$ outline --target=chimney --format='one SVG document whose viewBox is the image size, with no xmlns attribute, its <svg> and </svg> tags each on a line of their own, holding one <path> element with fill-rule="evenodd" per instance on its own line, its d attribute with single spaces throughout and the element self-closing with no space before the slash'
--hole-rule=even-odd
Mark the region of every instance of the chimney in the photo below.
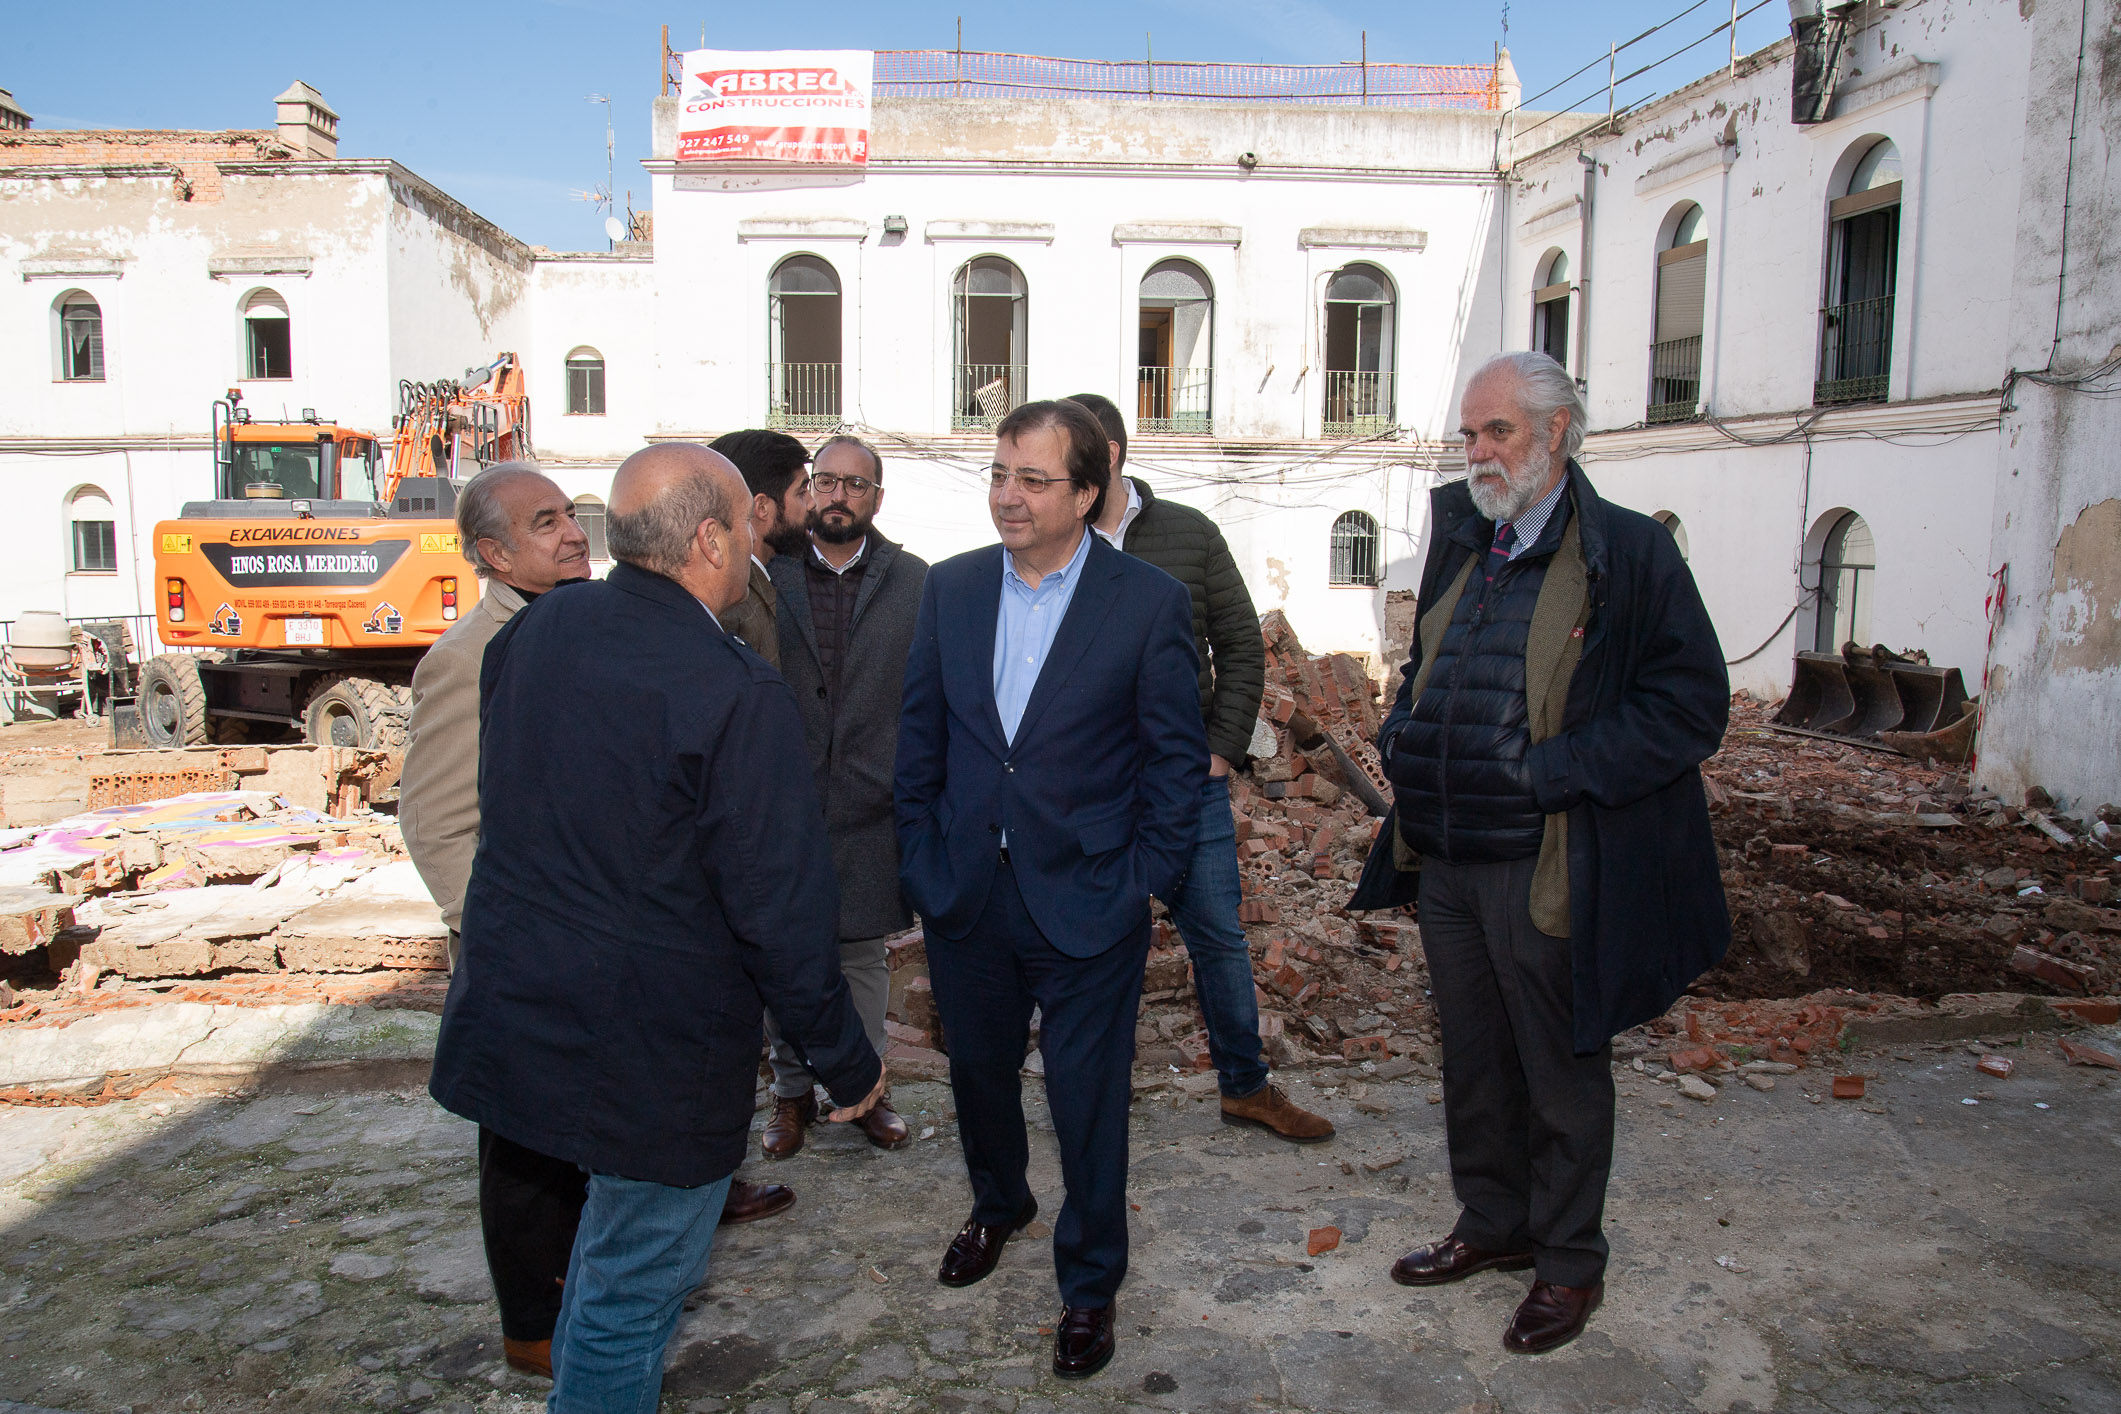
<svg viewBox="0 0 2121 1414">
<path fill-rule="evenodd" d="M 32 126 L 32 118 L 13 102 L 11 91 L 0 89 L 0 132 L 26 130 Z"/>
<path fill-rule="evenodd" d="M 1498 48 L 1495 63 L 1495 84 L 1498 109 L 1505 111 L 1515 110 L 1521 106 L 1522 94 L 1522 84 L 1512 62 L 1510 52 L 1507 48 Z"/>
<path fill-rule="evenodd" d="M 324 100 L 321 94 L 305 82 L 298 80 L 276 99 L 278 136 L 281 143 L 291 149 L 296 158 L 332 158 L 336 156 L 338 115 Z"/>
</svg>

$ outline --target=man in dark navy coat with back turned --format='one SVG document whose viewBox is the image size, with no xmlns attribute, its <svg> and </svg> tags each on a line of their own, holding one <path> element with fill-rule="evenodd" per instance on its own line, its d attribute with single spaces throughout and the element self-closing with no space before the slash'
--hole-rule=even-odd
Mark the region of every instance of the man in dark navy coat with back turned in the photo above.
<svg viewBox="0 0 2121 1414">
<path fill-rule="evenodd" d="M 975 1205 L 938 1272 L 944 1285 L 967 1286 L 992 1272 L 1006 1240 L 1038 1212 L 1026 1179 L 1028 1152 L 1019 1078 L 1033 1005 L 1038 1006 L 1046 1088 L 1067 1194 L 1054 1226 L 1054 1256 L 1064 1309 L 1055 1334 L 1054 1371 L 1065 1379 L 1093 1375 L 1114 1353 L 1113 1301 L 1127 1266 L 1127 1124 L 1135 1024 L 1149 936 L 1149 896 L 1170 893 L 1191 857 L 1208 763 L 1189 595 L 1176 580 L 1091 534 L 1108 478 L 1108 441 L 1092 415 L 1075 403 L 1038 402 L 1003 419 L 990 475 L 990 511 L 1003 542 L 935 565 L 925 583 L 903 694 L 895 793 L 903 891 L 925 922 L 930 977 L 948 1046 L 960 1134 Z"/>
<path fill-rule="evenodd" d="M 551 591 L 511 619 L 489 646 L 482 671 L 481 830 L 430 1087 L 439 1103 L 520 1145 L 577 1165 L 590 1175 L 553 1343 L 552 1412 L 574 1414 L 655 1408 L 665 1349 L 687 1294 L 701 1280 L 730 1178 L 746 1151 L 764 1003 L 839 1105 L 833 1119 L 857 1117 L 883 1093 L 883 1073 L 840 973 L 832 860 L 792 693 L 777 671 L 721 629 L 716 616 L 743 598 L 751 559 L 745 486 L 727 460 L 698 446 L 668 443 L 634 455 L 616 473 L 609 509 L 611 576 Z"/>
</svg>

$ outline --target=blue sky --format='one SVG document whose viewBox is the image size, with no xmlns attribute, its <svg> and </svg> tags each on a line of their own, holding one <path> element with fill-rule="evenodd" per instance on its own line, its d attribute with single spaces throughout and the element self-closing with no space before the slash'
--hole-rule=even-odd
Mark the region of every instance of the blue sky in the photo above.
<svg viewBox="0 0 2121 1414">
<path fill-rule="evenodd" d="M 383 0 L 356 6 L 175 5 L 161 4 L 33 5 L 12 16 L 0 55 L 0 82 L 42 127 L 261 128 L 273 123 L 272 98 L 298 77 L 319 88 L 341 115 L 341 155 L 394 158 L 525 240 L 562 249 L 603 248 L 602 215 L 569 194 L 598 186 L 604 178 L 604 109 L 587 95 L 610 94 L 617 149 L 616 187 L 647 205 L 645 157 L 661 24 L 670 24 L 674 48 L 711 47 L 951 48 L 963 12 L 966 47 L 1107 60 L 1140 58 L 1149 34 L 1158 59 L 1330 63 L 1357 58 L 1365 29 L 1374 62 L 1489 63 L 1501 34 L 1502 2 L 1400 4 L 1313 0 L 1078 0 L 1074 5 L 975 10 L 964 0 L 855 4 L 829 0 L 706 9 L 590 0 L 517 0 L 516 4 L 404 4 Z M 1690 0 L 1511 0 L 1508 43 L 1528 97 L 1594 59 L 1599 65 L 1539 106 L 1603 96 L 1604 51 L 1685 9 Z M 1702 36 L 1729 18 L 1729 0 L 1702 0 L 1697 8 L 1623 56 L 1622 74 Z M 1719 35 L 1624 89 L 1623 99 L 1678 86 L 1725 60 L 1728 40 Z M 1740 52 L 1761 48 L 1787 31 L 1787 8 L 1777 0 L 1740 23 Z"/>
</svg>

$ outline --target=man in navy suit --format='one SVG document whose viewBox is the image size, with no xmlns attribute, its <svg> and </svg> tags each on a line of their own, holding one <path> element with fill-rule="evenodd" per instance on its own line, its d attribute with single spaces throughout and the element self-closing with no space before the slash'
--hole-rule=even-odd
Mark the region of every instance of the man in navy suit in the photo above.
<svg viewBox="0 0 2121 1414">
<path fill-rule="evenodd" d="M 1019 1074 L 1036 1005 L 1047 1090 L 1068 1195 L 1053 1229 L 1055 1264 L 1064 1307 L 1055 1342 L 1054 1373 L 1071 1379 L 1096 1373 L 1113 1355 L 1113 1299 L 1127 1268 L 1127 1125 L 1134 1032 L 1150 929 L 1149 896 L 1171 892 L 1191 856 L 1208 765 L 1189 597 L 1178 581 L 1089 533 L 1104 499 L 1110 452 L 1101 426 L 1078 404 L 1039 401 L 1004 418 L 990 475 L 990 512 L 1003 543 L 942 561 L 928 574 L 906 673 L 894 791 L 904 894 L 924 919 L 931 982 L 947 1040 L 959 1130 L 975 1203 L 938 1272 L 944 1285 L 967 1286 L 992 1272 L 1007 1238 L 1034 1218 Z"/>
</svg>

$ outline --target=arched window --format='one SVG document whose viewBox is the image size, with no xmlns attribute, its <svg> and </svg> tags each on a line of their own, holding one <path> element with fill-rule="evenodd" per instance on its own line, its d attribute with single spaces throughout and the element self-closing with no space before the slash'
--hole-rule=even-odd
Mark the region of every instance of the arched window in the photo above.
<svg viewBox="0 0 2121 1414">
<path fill-rule="evenodd" d="M 1875 592 L 1876 553 L 1872 534 L 1863 519 L 1853 511 L 1842 511 L 1832 523 L 1821 543 L 1819 562 L 1819 588 L 1815 635 L 1815 651 L 1838 652 L 1845 643 L 1866 643 L 1870 637 L 1870 605 Z"/>
<path fill-rule="evenodd" d="M 990 429 L 1007 413 L 1026 401 L 1028 292 L 1022 272 L 1012 263 L 1000 257 L 984 256 L 973 259 L 958 270 L 953 287 L 953 317 L 956 353 L 952 413 L 952 430 Z"/>
<path fill-rule="evenodd" d="M 1376 266 L 1357 262 L 1337 271 L 1328 284 L 1325 296 L 1325 333 L 1324 436 L 1361 436 L 1390 429 L 1395 423 L 1394 375 L 1396 294 L 1390 278 Z"/>
<path fill-rule="evenodd" d="M 840 282 L 832 265 L 816 255 L 801 254 L 788 257 L 775 268 L 769 282 L 769 393 L 767 426 L 775 428 L 823 431 L 836 430 L 841 423 L 842 295 Z"/>
<path fill-rule="evenodd" d="M 1533 293 L 1533 325 L 1531 343 L 1533 350 L 1544 353 L 1565 368 L 1569 366 L 1570 308 L 1571 285 L 1569 261 L 1565 252 L 1555 248 L 1543 260 Z"/>
<path fill-rule="evenodd" d="M 1704 215 L 1700 206 L 1689 201 L 1668 214 L 1657 259 L 1651 377 L 1646 420 L 1653 423 L 1688 420 L 1698 413 L 1707 255 Z"/>
<path fill-rule="evenodd" d="M 1680 517 L 1669 511 L 1657 511 L 1652 517 L 1669 532 L 1683 560 L 1689 559 L 1689 544 L 1686 530 Z"/>
<path fill-rule="evenodd" d="M 68 515 L 71 541 L 70 571 L 80 573 L 109 573 L 118 570 L 114 514 L 111 503 L 103 491 L 94 486 L 85 486 L 76 490 L 69 499 Z"/>
<path fill-rule="evenodd" d="M 258 289 L 246 298 L 242 309 L 245 334 L 245 359 L 243 377 L 248 380 L 284 380 L 292 377 L 291 338 L 291 321 L 286 303 L 275 291 Z"/>
<path fill-rule="evenodd" d="M 1331 530 L 1329 584 L 1337 586 L 1375 586 L 1379 581 L 1381 546 L 1378 522 L 1369 514 L 1359 511 L 1350 511 L 1338 516 Z"/>
<path fill-rule="evenodd" d="M 1851 167 L 1844 191 L 1829 202 L 1828 259 L 1821 311 L 1819 368 L 1814 403 L 1827 404 L 1882 399 L 1888 394 L 1902 184 L 1899 154 L 1891 141 L 1878 137 L 1863 148 Z"/>
<path fill-rule="evenodd" d="M 1137 432 L 1144 433 L 1209 434 L 1212 430 L 1211 388 L 1212 380 L 1213 299 L 1209 278 L 1196 264 L 1182 259 L 1166 259 L 1152 266 L 1141 283 L 1139 294 L 1139 331 Z"/>
<path fill-rule="evenodd" d="M 607 561 L 611 558 L 608 549 L 605 504 L 596 496 L 584 495 L 575 497 L 573 503 L 576 520 L 588 540 L 588 556 L 593 561 Z"/>
<path fill-rule="evenodd" d="M 606 365 L 601 353 L 594 348 L 583 346 L 575 349 L 568 355 L 565 363 L 567 383 L 566 414 L 572 416 L 603 416 L 606 410 Z"/>
<path fill-rule="evenodd" d="M 57 376 L 60 381 L 101 381 L 105 378 L 103 324 L 100 305 L 85 291 L 71 290 L 60 296 L 54 305 L 57 341 Z"/>
</svg>

